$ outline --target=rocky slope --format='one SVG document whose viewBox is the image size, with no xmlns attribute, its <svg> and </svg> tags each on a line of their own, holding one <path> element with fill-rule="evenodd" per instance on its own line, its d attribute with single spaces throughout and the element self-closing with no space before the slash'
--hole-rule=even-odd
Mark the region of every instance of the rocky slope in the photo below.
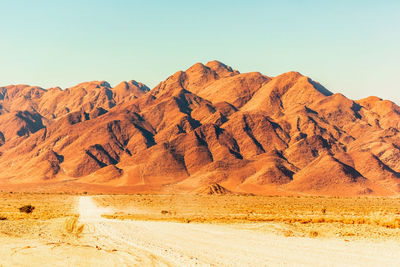
<svg viewBox="0 0 400 267">
<path fill-rule="evenodd" d="M 210 192 L 210 188 L 219 193 L 290 194 L 353 195 L 399 195 L 400 188 L 400 107 L 390 101 L 372 97 L 356 101 L 331 92 L 316 82 L 296 72 L 285 73 L 276 77 L 269 77 L 256 72 L 242 74 L 217 60 L 205 64 L 197 63 L 187 70 L 177 72 L 151 90 L 137 81 L 123 82 L 113 88 L 106 82 L 88 82 L 63 90 L 59 88 L 46 89 L 24 85 L 13 85 L 0 88 L 0 188 L 22 190 L 61 191 L 148 192 L 161 193 Z"/>
</svg>

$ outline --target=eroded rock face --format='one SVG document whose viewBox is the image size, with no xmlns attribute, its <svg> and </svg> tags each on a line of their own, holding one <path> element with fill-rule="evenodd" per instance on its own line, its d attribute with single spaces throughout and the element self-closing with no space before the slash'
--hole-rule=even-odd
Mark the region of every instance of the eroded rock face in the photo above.
<svg viewBox="0 0 400 267">
<path fill-rule="evenodd" d="M 103 81 L 86 82 L 64 90 L 57 88 L 46 89 L 24 85 L 0 86 L 0 183 L 41 184 L 45 185 L 61 182 L 79 187 L 102 186 L 102 190 L 133 192 L 174 193 L 186 192 L 219 194 L 232 193 L 283 194 L 362 195 L 396 195 L 400 193 L 400 108 L 392 102 L 375 97 L 354 101 L 340 94 L 334 94 L 319 84 L 295 71 L 275 77 L 269 77 L 256 72 L 242 74 L 221 62 L 213 61 L 206 64 L 197 63 L 185 71 L 179 71 L 152 89 L 136 81 L 123 82 L 114 87 Z"/>
</svg>

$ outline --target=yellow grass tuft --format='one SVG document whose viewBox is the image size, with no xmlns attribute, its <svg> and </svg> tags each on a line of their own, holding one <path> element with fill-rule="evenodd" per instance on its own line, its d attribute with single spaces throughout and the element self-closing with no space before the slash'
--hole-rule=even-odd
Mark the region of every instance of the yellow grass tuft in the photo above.
<svg viewBox="0 0 400 267">
<path fill-rule="evenodd" d="M 79 236 L 82 233 L 85 226 L 85 224 L 80 224 L 78 221 L 79 217 L 69 217 L 71 218 L 67 218 L 64 225 L 67 232 L 67 233 L 77 235 L 75 236 Z"/>
</svg>

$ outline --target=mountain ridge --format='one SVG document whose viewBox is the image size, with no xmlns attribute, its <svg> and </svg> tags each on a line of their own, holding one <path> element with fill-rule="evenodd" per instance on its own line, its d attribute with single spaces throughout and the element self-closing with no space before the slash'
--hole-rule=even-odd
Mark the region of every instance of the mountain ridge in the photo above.
<svg viewBox="0 0 400 267">
<path fill-rule="evenodd" d="M 258 72 L 242 73 L 218 61 L 212 61 L 205 64 L 197 63 L 184 71 L 178 71 L 151 89 L 135 80 L 122 82 L 114 87 L 104 81 L 85 82 L 63 90 L 57 87 L 48 89 L 25 85 L 0 86 L 0 189 L 48 191 L 74 191 L 170 193 L 200 193 L 205 188 L 223 188 L 226 192 L 239 193 L 286 195 L 291 194 L 332 195 L 398 195 L 400 191 L 400 140 L 399 136 L 400 108 L 393 102 L 374 97 L 354 101 L 340 94 L 331 92 L 320 84 L 297 72 L 288 72 L 275 77 L 266 76 Z"/>
</svg>

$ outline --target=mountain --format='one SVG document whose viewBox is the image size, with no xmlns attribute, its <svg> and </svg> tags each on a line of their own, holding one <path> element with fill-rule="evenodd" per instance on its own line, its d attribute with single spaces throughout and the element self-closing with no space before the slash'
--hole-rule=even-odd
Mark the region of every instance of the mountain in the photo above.
<svg viewBox="0 0 400 267">
<path fill-rule="evenodd" d="M 258 72 L 242 73 L 218 61 L 212 61 L 205 65 L 198 63 L 184 71 L 178 71 L 151 90 L 146 85 L 135 81 L 123 82 L 114 87 L 104 81 L 84 82 L 68 89 L 54 88 L 47 89 L 25 85 L 0 86 L 0 190 L 36 191 L 182 193 L 293 195 L 332 195 L 345 196 L 368 195 L 400 195 L 400 107 L 390 101 L 374 97 L 354 101 L 340 94 L 331 92 L 320 84 L 297 72 L 290 72 L 274 77 L 266 76 Z"/>
</svg>

